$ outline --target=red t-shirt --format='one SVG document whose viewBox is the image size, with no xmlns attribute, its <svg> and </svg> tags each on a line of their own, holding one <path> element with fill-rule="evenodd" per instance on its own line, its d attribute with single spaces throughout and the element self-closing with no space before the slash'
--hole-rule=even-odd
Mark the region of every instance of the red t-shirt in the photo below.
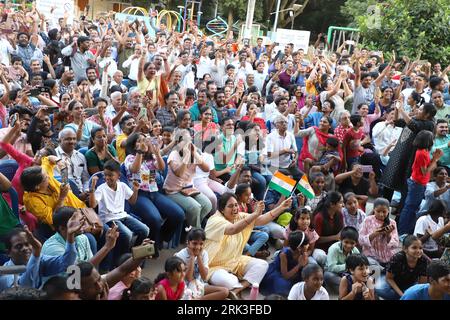
<svg viewBox="0 0 450 320">
<path fill-rule="evenodd" d="M 412 174 L 411 176 L 412 180 L 419 184 L 424 185 L 425 185 L 429 182 L 431 173 L 429 172 L 424 175 L 422 173 L 421 167 L 423 167 L 427 168 L 431 162 L 430 158 L 429 151 L 425 149 L 420 149 L 416 151 L 414 162 L 412 168 Z"/>
<path fill-rule="evenodd" d="M 346 155 L 347 159 L 350 158 L 355 158 L 360 156 L 363 152 L 359 149 L 361 146 L 361 141 L 364 139 L 365 135 L 361 127 L 356 133 L 353 129 L 347 130 L 344 136 L 343 143 L 345 147 L 346 145 Z"/>
</svg>

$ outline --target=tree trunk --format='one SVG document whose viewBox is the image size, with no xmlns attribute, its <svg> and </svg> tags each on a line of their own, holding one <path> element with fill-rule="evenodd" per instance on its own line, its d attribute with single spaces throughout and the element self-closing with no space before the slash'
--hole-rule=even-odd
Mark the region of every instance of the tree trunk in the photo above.
<svg viewBox="0 0 450 320">
<path fill-rule="evenodd" d="M 227 38 L 229 38 L 232 31 L 234 21 L 233 23 L 233 11 L 231 8 L 228 12 L 228 22 L 227 20 L 228 27 L 227 34 Z"/>
<path fill-rule="evenodd" d="M 293 17 L 289 17 L 289 11 L 280 13 L 279 22 L 280 20 L 279 25 L 283 26 L 284 27 L 290 26 L 291 23 L 293 19 L 294 19 L 302 13 L 306 7 L 309 1 L 310 0 L 303 0 L 302 6 L 298 11 L 294 12 L 294 13 Z M 289 4 L 289 6 L 287 2 L 282 2 L 282 6 L 284 3 L 284 8 L 282 9 L 292 8 L 293 6 L 296 2 L 296 0 L 294 0 Z"/>
</svg>

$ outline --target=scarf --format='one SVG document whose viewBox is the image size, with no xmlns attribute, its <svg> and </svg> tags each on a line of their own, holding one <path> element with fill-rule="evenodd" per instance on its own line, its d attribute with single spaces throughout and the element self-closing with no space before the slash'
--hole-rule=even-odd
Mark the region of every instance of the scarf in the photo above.
<svg viewBox="0 0 450 320">
<path fill-rule="evenodd" d="M 303 139 L 303 145 L 300 156 L 299 160 L 311 159 L 315 161 L 318 161 L 318 159 L 315 159 L 312 155 L 309 150 L 309 146 L 308 142 L 310 137 L 306 135 Z M 319 141 L 320 146 L 321 145 L 326 146 L 326 141 L 330 136 L 330 134 L 321 132 L 318 127 L 313 127 L 315 131 L 315 134 Z"/>
</svg>

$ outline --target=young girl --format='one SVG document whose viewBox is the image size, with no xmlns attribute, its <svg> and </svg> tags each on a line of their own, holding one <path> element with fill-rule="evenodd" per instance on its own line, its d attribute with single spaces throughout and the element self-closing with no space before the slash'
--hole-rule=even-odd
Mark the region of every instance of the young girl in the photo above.
<svg viewBox="0 0 450 320">
<path fill-rule="evenodd" d="M 424 197 L 426 186 L 430 179 L 431 172 L 436 168 L 438 160 L 442 157 L 443 153 L 442 149 L 436 149 L 433 153 L 432 160 L 430 160 L 430 151 L 433 145 L 433 133 L 429 131 L 423 130 L 419 132 L 414 140 L 413 145 L 417 149 L 412 167 L 412 172 L 411 176 L 408 180 L 408 192 L 403 209 L 401 212 L 399 220 L 399 234 L 411 234 L 413 233 L 416 220 L 416 213 L 419 208 L 421 202 Z"/>
<path fill-rule="evenodd" d="M 289 246 L 288 242 L 289 234 L 293 231 L 301 231 L 305 233 L 309 240 L 308 255 L 309 259 L 309 263 L 318 264 L 323 267 L 326 262 L 326 254 L 323 250 L 315 248 L 315 244 L 319 237 L 319 236 L 315 230 L 311 228 L 311 208 L 307 206 L 302 208 L 298 208 L 294 216 L 292 217 L 288 226 L 286 229 L 284 246 Z"/>
<path fill-rule="evenodd" d="M 367 216 L 360 229 L 359 242 L 362 247 L 363 253 L 365 255 L 369 258 L 371 265 L 386 264 L 392 257 L 395 254 L 399 244 L 399 240 L 395 221 L 389 218 L 389 201 L 384 198 L 377 198 L 374 203 L 373 215 Z"/>
<path fill-rule="evenodd" d="M 180 300 L 183 296 L 185 288 L 185 282 L 184 282 L 186 271 L 186 265 L 183 260 L 178 257 L 173 256 L 167 259 L 165 263 L 165 273 L 159 274 L 155 280 L 156 285 L 157 283 L 156 294 L 156 300 Z"/>
<path fill-rule="evenodd" d="M 431 205 L 426 214 L 422 216 L 417 220 L 414 232 L 414 235 L 418 237 L 423 244 L 424 248 L 424 253 L 430 258 L 440 258 L 442 252 L 436 242 L 431 236 L 434 232 L 443 227 L 444 227 L 444 219 L 443 217 L 446 213 L 448 209 L 444 201 L 442 200 L 434 200 Z"/>
<path fill-rule="evenodd" d="M 141 277 L 134 280 L 129 289 L 123 291 L 122 300 L 155 300 L 154 286 L 151 280 L 145 277 Z"/>
<path fill-rule="evenodd" d="M 311 209 L 313 212 L 317 207 L 318 203 L 324 198 L 325 198 L 327 194 L 324 190 L 325 184 L 325 176 L 323 173 L 319 172 L 318 173 L 314 173 L 310 175 L 310 178 L 311 186 L 313 190 L 315 195 L 313 199 L 307 199 L 306 203 Z"/>
<path fill-rule="evenodd" d="M 359 204 L 358 200 L 356 196 L 353 192 L 349 192 L 344 195 L 344 202 L 345 206 L 342 212 L 343 212 L 344 226 L 351 226 L 355 228 L 359 232 L 360 229 L 363 222 L 367 215 L 359 208 Z"/>
<path fill-rule="evenodd" d="M 269 266 L 269 268 L 261 283 L 261 289 L 266 294 L 279 294 L 284 296 L 288 295 L 294 283 L 301 281 L 301 271 L 308 263 L 308 252 L 309 240 L 305 233 L 301 231 L 295 231 L 290 233 L 288 241 L 290 247 L 283 248 L 281 252 Z"/>
<path fill-rule="evenodd" d="M 415 235 L 408 235 L 403 241 L 403 250 L 393 256 L 387 266 L 386 277 L 382 287 L 376 290 L 377 295 L 386 300 L 398 300 L 408 288 L 418 283 L 426 283 L 427 281 L 426 271 L 427 265 L 427 260 L 423 255 L 422 243 Z"/>
<path fill-rule="evenodd" d="M 126 275 L 115 285 L 109 290 L 108 296 L 108 300 L 118 300 L 123 299 L 123 294 L 124 296 L 125 291 L 129 290 L 132 285 L 134 281 L 141 277 L 141 273 L 142 269 L 139 265 L 135 270 Z M 131 253 L 127 253 L 122 255 L 118 261 L 118 265 L 122 265 L 126 261 L 132 256 Z"/>
<path fill-rule="evenodd" d="M 339 289 L 339 300 L 375 300 L 373 279 L 369 275 L 369 261 L 364 255 L 356 254 L 352 254 L 347 257 L 346 262 L 346 268 L 349 273 L 342 277 Z"/>
<path fill-rule="evenodd" d="M 341 193 L 332 191 L 327 194 L 327 196 L 320 201 L 314 213 L 314 227 L 319 237 L 317 241 L 317 247 L 325 251 L 325 253 L 333 243 L 340 240 L 339 234 L 343 226 L 342 210 L 343 204 L 343 199 Z"/>
<path fill-rule="evenodd" d="M 204 300 L 223 300 L 227 298 L 230 292 L 224 287 L 213 286 L 207 284 L 208 266 L 208 254 L 206 250 L 204 250 L 204 244 L 206 237 L 204 230 L 197 228 L 192 228 L 187 235 L 187 247 L 175 254 L 175 255 L 183 260 L 186 265 L 186 280 L 185 278 L 186 287 L 191 290 L 193 299 Z"/>
<path fill-rule="evenodd" d="M 304 281 L 296 284 L 293 286 L 289 293 L 288 300 L 329 300 L 329 296 L 327 290 L 322 286 L 323 282 L 323 273 L 321 267 L 316 264 L 308 264 L 302 271 L 302 277 Z"/>
</svg>

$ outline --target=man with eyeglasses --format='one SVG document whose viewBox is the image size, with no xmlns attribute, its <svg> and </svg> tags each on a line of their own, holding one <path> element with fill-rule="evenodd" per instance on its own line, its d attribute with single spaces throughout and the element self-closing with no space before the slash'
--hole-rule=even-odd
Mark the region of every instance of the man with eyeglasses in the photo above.
<svg viewBox="0 0 450 320">
<path fill-rule="evenodd" d="M 80 193 L 77 194 L 72 190 L 79 199 L 83 201 L 86 199 L 89 193 L 89 175 L 87 168 L 86 159 L 83 154 L 76 150 L 75 147 L 77 143 L 77 139 L 75 131 L 70 128 L 66 128 L 59 132 L 59 138 L 60 146 L 55 149 L 56 154 L 58 158 L 64 161 L 68 169 L 68 178 L 72 180 L 78 188 Z M 54 176 L 60 176 L 59 172 L 54 171 Z"/>
</svg>

